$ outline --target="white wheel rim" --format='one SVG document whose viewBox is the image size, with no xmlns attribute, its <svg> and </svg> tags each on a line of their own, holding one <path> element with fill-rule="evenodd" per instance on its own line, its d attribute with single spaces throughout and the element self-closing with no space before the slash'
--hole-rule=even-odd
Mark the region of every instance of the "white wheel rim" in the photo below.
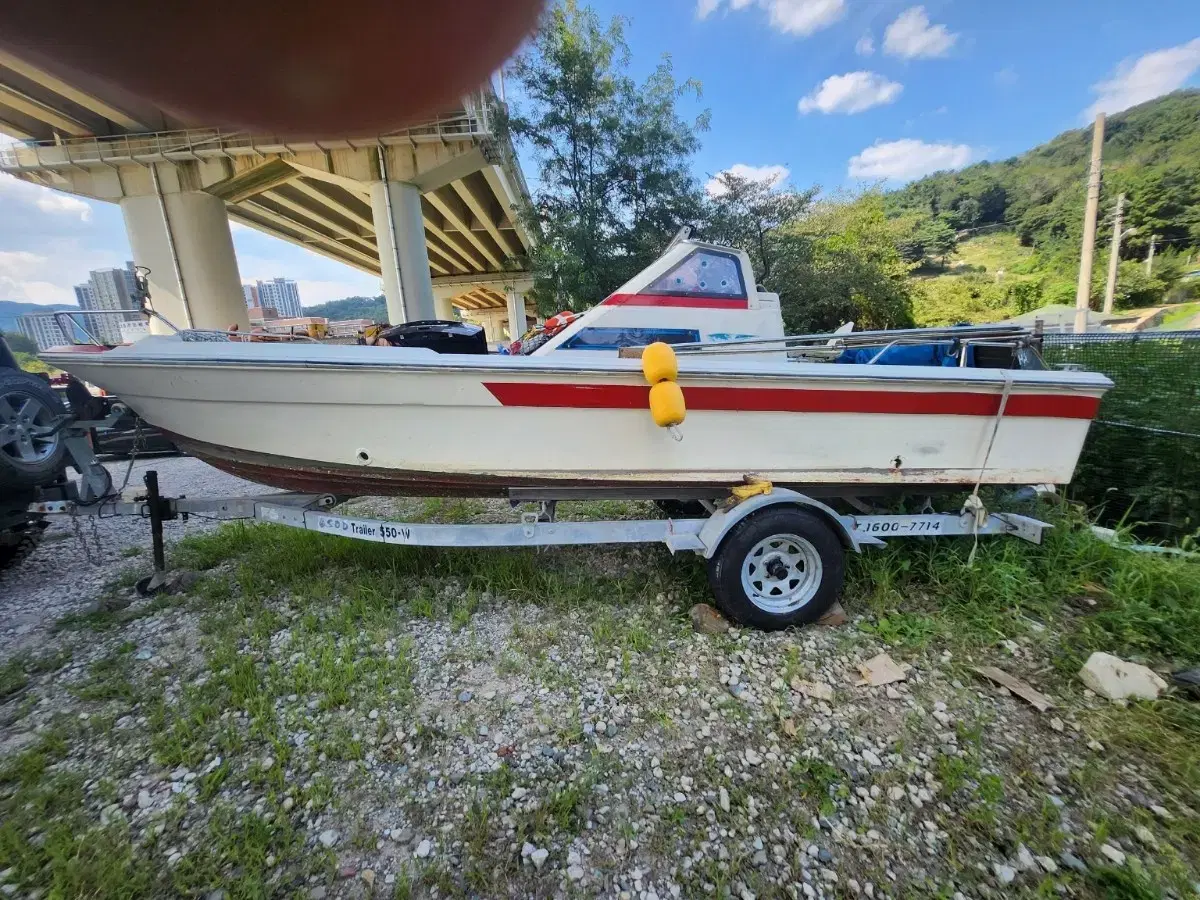
<svg viewBox="0 0 1200 900">
<path fill-rule="evenodd" d="M 807 605 L 816 594 L 822 581 L 823 568 L 819 552 L 809 540 L 793 534 L 777 534 L 764 539 L 757 543 L 745 557 L 741 569 L 741 580 L 743 591 L 752 604 L 763 611 L 777 615 L 791 613 Z"/>
</svg>

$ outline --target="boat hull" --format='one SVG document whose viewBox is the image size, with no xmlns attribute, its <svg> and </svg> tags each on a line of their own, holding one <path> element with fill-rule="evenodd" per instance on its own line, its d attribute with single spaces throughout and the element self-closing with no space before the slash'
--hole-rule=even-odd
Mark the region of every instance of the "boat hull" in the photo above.
<svg viewBox="0 0 1200 900">
<path fill-rule="evenodd" d="M 782 484 L 920 488 L 975 484 L 1063 483 L 1069 481 L 1107 379 L 1088 373 L 858 366 L 756 361 L 681 361 L 680 382 L 689 410 L 678 441 L 651 420 L 638 361 L 615 359 L 575 362 L 489 357 L 450 357 L 410 350 L 303 345 L 166 343 L 171 339 L 147 339 L 128 349 L 48 360 L 116 394 L 152 424 L 176 436 L 178 443 L 227 471 L 283 488 L 362 494 L 488 494 L 519 486 L 721 487 L 755 476 Z"/>
</svg>

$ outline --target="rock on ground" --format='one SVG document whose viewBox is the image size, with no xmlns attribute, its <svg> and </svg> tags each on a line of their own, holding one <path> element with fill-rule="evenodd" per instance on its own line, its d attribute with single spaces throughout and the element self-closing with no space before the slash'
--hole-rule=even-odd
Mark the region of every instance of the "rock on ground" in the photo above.
<svg viewBox="0 0 1200 900">
<path fill-rule="evenodd" d="M 1152 670 L 1145 666 L 1123 660 L 1113 655 L 1095 651 L 1080 670 L 1079 677 L 1089 688 L 1101 696 L 1111 700 L 1138 699 L 1154 700 L 1167 688 L 1166 682 Z"/>
</svg>

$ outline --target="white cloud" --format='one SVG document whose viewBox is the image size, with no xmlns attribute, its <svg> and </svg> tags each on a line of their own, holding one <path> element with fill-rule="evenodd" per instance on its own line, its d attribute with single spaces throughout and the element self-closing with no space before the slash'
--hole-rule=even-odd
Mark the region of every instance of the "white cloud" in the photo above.
<svg viewBox="0 0 1200 900">
<path fill-rule="evenodd" d="M 74 302 L 74 293 L 69 287 L 46 280 L 54 268 L 54 264 L 48 256 L 28 251 L 18 250 L 14 251 L 0 251 L 0 299 L 24 301 L 37 303 Z"/>
<path fill-rule="evenodd" d="M 1123 61 L 1110 79 L 1098 83 L 1092 87 L 1099 96 L 1083 115 L 1090 121 L 1099 112 L 1114 113 L 1178 89 L 1200 68 L 1200 37 L 1183 44 L 1147 53 L 1137 59 Z"/>
<path fill-rule="evenodd" d="M 78 216 L 81 221 L 86 222 L 90 221 L 92 212 L 90 204 L 73 196 L 44 189 L 42 196 L 38 197 L 35 202 L 37 207 L 46 213 Z"/>
<path fill-rule="evenodd" d="M 55 303 L 72 304 L 76 303 L 76 298 L 73 290 L 60 285 L 45 281 L 30 281 L 23 284 L 24 294 L 24 299 L 30 302 L 40 304 L 51 304 Z"/>
<path fill-rule="evenodd" d="M 751 181 L 761 182 L 774 185 L 787 179 L 790 173 L 789 169 L 782 165 L 751 166 L 746 164 L 738 163 L 718 173 L 707 182 L 705 186 L 706 193 L 711 197 L 718 197 L 726 194 L 727 190 L 720 177 L 726 174 Z"/>
<path fill-rule="evenodd" d="M 698 18 L 704 19 L 726 6 L 733 12 L 755 5 L 767 13 L 770 25 L 775 31 L 798 36 L 807 36 L 831 25 L 845 14 L 846 5 L 845 0 L 697 0 L 696 13 Z"/>
<path fill-rule="evenodd" d="M 869 56 L 875 52 L 875 46 L 873 38 L 869 33 L 861 37 L 857 42 L 855 46 L 855 51 L 858 55 Z"/>
<path fill-rule="evenodd" d="M 828 77 L 811 93 L 799 101 L 798 107 L 800 112 L 805 114 L 816 111 L 828 114 L 835 113 L 855 114 L 877 106 L 892 103 L 898 98 L 903 89 L 902 85 L 874 72 L 858 71 Z"/>
<path fill-rule="evenodd" d="M 1012 66 L 1008 66 L 993 73 L 993 79 L 996 85 L 1003 88 L 1014 86 L 1018 82 L 1019 78 L 1018 74 Z"/>
<path fill-rule="evenodd" d="M 904 11 L 885 30 L 883 49 L 885 53 L 907 59 L 944 56 L 957 40 L 958 35 L 950 32 L 944 25 L 931 25 L 923 6 L 915 6 Z"/>
<path fill-rule="evenodd" d="M 45 213 L 68 216 L 83 222 L 90 222 L 92 214 L 92 208 L 90 204 L 76 197 L 18 179 L 6 174 L 0 174 L 0 198 L 13 200 L 24 207 L 35 207 Z"/>
<path fill-rule="evenodd" d="M 889 180 L 902 181 L 914 179 L 937 171 L 960 168 L 970 162 L 976 153 L 966 144 L 930 143 L 914 139 L 903 139 L 889 142 L 877 142 L 850 159 L 848 172 L 851 177 L 878 180 Z"/>
</svg>

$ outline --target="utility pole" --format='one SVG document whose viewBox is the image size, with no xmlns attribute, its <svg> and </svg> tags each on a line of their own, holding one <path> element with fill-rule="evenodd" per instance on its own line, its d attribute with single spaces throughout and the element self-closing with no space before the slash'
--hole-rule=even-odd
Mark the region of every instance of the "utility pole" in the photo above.
<svg viewBox="0 0 1200 900">
<path fill-rule="evenodd" d="M 1146 275 L 1152 275 L 1152 266 L 1155 250 L 1156 242 L 1159 236 L 1157 235 L 1152 235 L 1150 241 L 1146 262 Z"/>
<path fill-rule="evenodd" d="M 1086 333 L 1093 263 L 1097 213 L 1101 183 L 1101 166 L 1105 116 L 1102 112 L 1097 115 L 1094 126 L 1083 234 L 1079 275 L 1077 286 L 1074 332 L 1078 334 Z"/>
<path fill-rule="evenodd" d="M 1104 314 L 1111 314 L 1113 310 L 1119 260 L 1120 246 L 1122 238 L 1123 218 L 1123 209 L 1125 196 L 1122 192 L 1117 199 L 1114 213 L 1113 230 L 1103 310 Z"/>
</svg>

